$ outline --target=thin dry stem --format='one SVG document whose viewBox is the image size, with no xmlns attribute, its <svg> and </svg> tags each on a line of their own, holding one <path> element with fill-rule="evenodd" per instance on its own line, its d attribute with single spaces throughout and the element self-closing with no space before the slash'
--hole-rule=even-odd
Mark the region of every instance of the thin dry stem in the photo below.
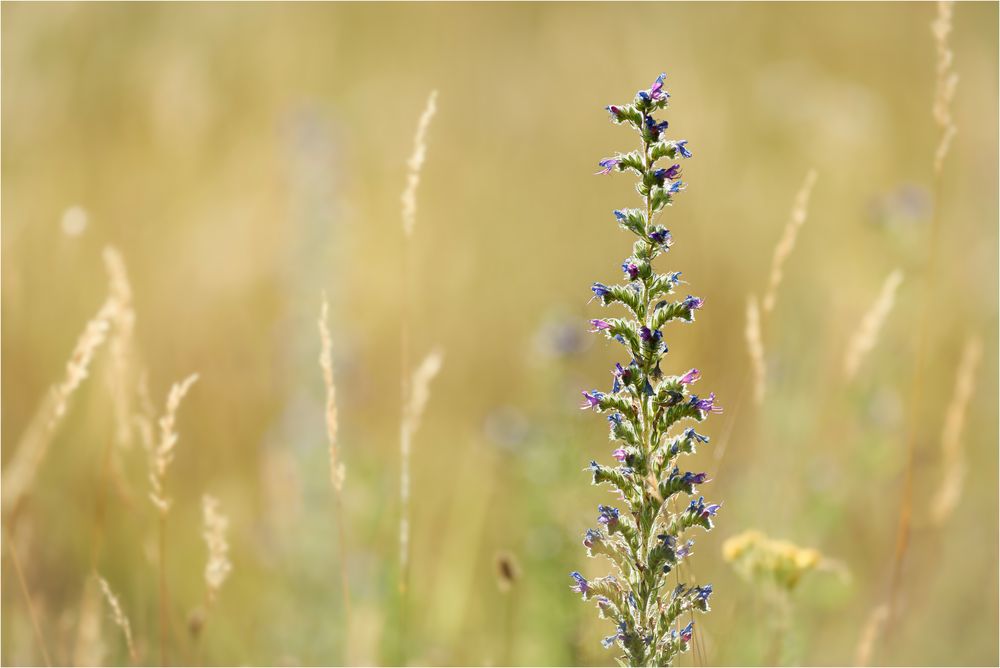
<svg viewBox="0 0 1000 668">
<path fill-rule="evenodd" d="M 122 608 L 118 599 L 112 592 L 108 583 L 103 577 L 97 576 L 103 593 L 112 612 L 112 618 L 115 623 L 121 630 L 124 636 L 128 652 L 132 662 L 137 663 L 137 654 L 134 646 L 130 623 Z"/>
<path fill-rule="evenodd" d="M 111 246 L 104 248 L 103 257 L 108 276 L 111 296 L 118 304 L 112 322 L 112 334 L 109 344 L 111 367 L 111 383 L 116 425 L 116 439 L 119 446 L 129 448 L 132 444 L 132 383 L 131 376 L 133 341 L 135 322 L 135 314 L 132 302 L 132 291 L 124 261 L 118 250 Z"/>
<path fill-rule="evenodd" d="M 931 509 L 931 518 L 935 525 L 942 526 L 951 515 L 959 502 L 963 486 L 966 467 L 962 443 L 962 434 L 969 403 L 973 395 L 976 371 L 982 354 L 982 341 L 977 337 L 971 337 L 966 344 L 957 374 L 955 388 L 945 418 L 941 439 L 943 479 L 939 488 L 933 499 Z"/>
<path fill-rule="evenodd" d="M 777 296 L 777 291 L 783 279 L 783 265 L 793 250 L 795 245 L 799 230 L 806 220 L 809 201 L 817 176 L 816 170 L 812 169 L 807 174 L 805 181 L 796 196 L 795 202 L 782 236 L 774 251 L 772 261 L 768 288 L 762 303 L 764 313 L 770 313 L 774 308 Z"/>
<path fill-rule="evenodd" d="M 872 654 L 874 650 L 876 641 L 888 619 L 889 609 L 886 604 L 879 604 L 872 610 L 862 631 L 856 651 L 855 666 L 866 666 L 870 665 Z"/>
<path fill-rule="evenodd" d="M 894 305 L 896 292 L 903 279 L 903 273 L 897 269 L 890 274 L 884 282 L 878 297 L 865 315 L 850 342 L 845 355 L 843 367 L 845 379 L 849 381 L 853 379 L 860 369 L 864 359 L 877 343 L 879 334 L 886 320 Z"/>
<path fill-rule="evenodd" d="M 426 137 L 430 123 L 436 112 L 436 106 L 437 90 L 431 92 L 424 110 L 419 121 L 414 141 L 414 150 L 408 162 L 409 173 L 408 171 L 406 186 L 402 195 L 402 212 L 404 233 L 407 238 L 411 237 L 415 227 L 417 207 L 416 200 L 416 192 L 419 185 L 422 166 L 426 155 Z"/>
<path fill-rule="evenodd" d="M 46 666 L 52 666 L 52 661 L 43 636 L 34 602 L 27 585 L 13 537 L 10 532 L 9 525 L 5 525 L 4 529 L 7 545 L 20 589 L 25 601 L 29 617 L 38 647 Z"/>
<path fill-rule="evenodd" d="M 761 330 L 761 323 L 760 312 L 757 300 L 754 295 L 749 295 L 747 302 L 745 337 L 754 379 L 753 392 L 755 403 L 761 404 L 764 398 L 766 386 L 766 371 L 764 351 Z"/>
</svg>

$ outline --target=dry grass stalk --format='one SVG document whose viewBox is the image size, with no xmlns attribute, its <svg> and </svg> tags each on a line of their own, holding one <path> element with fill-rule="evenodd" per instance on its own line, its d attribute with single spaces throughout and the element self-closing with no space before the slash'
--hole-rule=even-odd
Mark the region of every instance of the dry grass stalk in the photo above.
<svg viewBox="0 0 1000 668">
<path fill-rule="evenodd" d="M 112 322 L 112 334 L 109 344 L 111 367 L 111 382 L 116 424 L 116 438 L 118 445 L 127 448 L 132 445 L 132 427 L 131 416 L 132 382 L 131 378 L 133 339 L 135 323 L 135 314 L 132 302 L 132 291 L 123 258 L 117 249 L 109 246 L 104 249 L 103 258 L 108 276 L 111 296 L 118 304 Z"/>
<path fill-rule="evenodd" d="M 844 360 L 844 376 L 849 382 L 856 376 L 866 355 L 873 349 L 877 342 L 880 331 L 891 310 L 894 305 L 896 292 L 903 279 L 902 271 L 898 269 L 890 274 L 884 282 L 878 297 L 863 318 L 857 330 L 849 343 Z"/>
<path fill-rule="evenodd" d="M 776 301 L 777 291 L 783 279 L 783 265 L 794 248 L 799 230 L 806 220 L 810 196 L 818 174 L 810 169 L 802 186 L 797 194 L 791 214 L 782 236 L 774 251 L 772 261 L 768 288 L 762 303 L 764 313 L 770 313 L 774 308 Z"/>
<path fill-rule="evenodd" d="M 102 635 L 102 596 L 99 585 L 94 578 L 87 578 L 81 600 L 81 604 L 72 656 L 73 666 L 99 666 L 105 664 L 105 648 Z"/>
<path fill-rule="evenodd" d="M 932 501 L 931 520 L 940 527 L 951 516 L 959 501 L 963 486 L 966 467 L 962 443 L 962 433 L 968 408 L 974 389 L 976 371 L 982 355 L 982 341 L 977 337 L 972 337 L 966 344 L 957 374 L 955 388 L 945 418 L 941 439 L 943 479 L 939 488 Z"/>
<path fill-rule="evenodd" d="M 416 192 L 419 185 L 422 166 L 426 155 L 426 137 L 430 123 L 436 112 L 436 106 L 437 90 L 431 92 L 424 110 L 419 120 L 414 142 L 414 150 L 408 162 L 409 172 L 407 178 L 406 186 L 402 195 L 402 209 L 404 234 L 408 238 L 412 236 L 415 225 L 417 207 L 416 202 Z"/>
<path fill-rule="evenodd" d="M 229 522 L 228 518 L 219 511 L 219 503 L 217 499 L 206 494 L 202 500 L 204 530 L 203 537 L 208 548 L 208 558 L 205 569 L 204 575 L 207 588 L 207 600 L 209 605 L 214 604 L 222 585 L 231 572 L 232 566 L 228 556 L 229 546 L 226 537 Z"/>
<path fill-rule="evenodd" d="M 932 117 L 941 130 L 941 136 L 935 153 L 934 164 L 935 176 L 940 174 L 952 140 L 957 132 L 952 116 L 951 108 L 958 82 L 958 75 L 952 71 L 953 55 L 948 43 L 948 37 L 952 29 L 953 1 L 939 1 L 938 6 L 938 14 L 931 27 L 937 53 L 935 94 L 932 109 Z"/>
<path fill-rule="evenodd" d="M 86 325 L 66 365 L 65 378 L 51 388 L 19 442 L 15 454 L 4 470 L 2 476 L 2 503 L 5 514 L 12 514 L 33 483 L 39 467 L 44 458 L 56 430 L 66 413 L 72 396 L 86 378 L 95 353 L 106 340 L 111 321 L 120 307 L 115 297 L 109 297 L 94 317 Z"/>
<path fill-rule="evenodd" d="M 870 614 L 862 632 L 856 651 L 855 666 L 866 666 L 870 665 L 872 655 L 875 645 L 877 639 L 881 633 L 883 627 L 888 620 L 889 612 L 889 607 L 885 604 L 880 604 L 874 608 Z"/>
<path fill-rule="evenodd" d="M 754 379 L 753 392 L 755 402 L 759 405 L 763 402 L 766 386 L 766 370 L 762 337 L 760 311 L 755 295 L 749 295 L 747 302 L 745 336 Z"/>
<path fill-rule="evenodd" d="M 174 457 L 174 448 L 178 439 L 178 435 L 175 429 L 176 417 L 181 401 L 198 378 L 198 374 L 193 374 L 181 382 L 176 383 L 172 386 L 168 396 L 165 412 L 159 421 L 160 433 L 160 440 L 153 453 L 151 470 L 149 476 L 151 487 L 150 499 L 163 516 L 168 512 L 171 501 L 166 496 L 164 490 L 164 483 L 167 470 Z"/>
<path fill-rule="evenodd" d="M 409 554 L 409 510 L 410 488 L 410 461 L 413 437 L 419 426 L 423 414 L 430 397 L 430 384 L 441 368 L 443 361 L 443 353 L 439 350 L 435 350 L 428 354 L 413 374 L 407 402 L 401 424 L 401 468 L 400 487 L 401 509 L 399 533 L 401 570 L 404 576 L 400 586 L 405 589 Z"/>
<path fill-rule="evenodd" d="M 112 618 L 115 623 L 121 630 L 125 639 L 128 652 L 132 662 L 137 663 L 137 655 L 133 641 L 130 623 L 123 611 L 118 599 L 111 590 L 106 580 L 98 575 L 98 579 L 105 598 L 112 612 Z"/>
<path fill-rule="evenodd" d="M 318 322 L 321 342 L 321 351 L 319 359 L 319 364 L 322 372 L 326 393 L 325 413 L 331 482 L 337 493 L 341 492 L 346 472 L 344 464 L 339 460 L 337 446 L 338 418 L 335 387 L 333 378 L 332 341 L 327 322 L 328 316 L 328 301 L 324 292 L 322 299 L 320 317 Z"/>
</svg>

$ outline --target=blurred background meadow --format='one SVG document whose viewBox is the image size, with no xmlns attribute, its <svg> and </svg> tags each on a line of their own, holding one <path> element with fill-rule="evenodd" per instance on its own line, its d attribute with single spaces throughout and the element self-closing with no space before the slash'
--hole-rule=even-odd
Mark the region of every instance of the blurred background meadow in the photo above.
<svg viewBox="0 0 1000 668">
<path fill-rule="evenodd" d="M 705 496 L 724 503 L 715 532 L 699 536 L 692 570 L 715 587 L 712 613 L 699 619 L 698 652 L 680 660 L 692 664 L 851 664 L 870 635 L 872 664 L 998 664 L 998 136 L 997 3 L 958 3 L 949 40 L 959 81 L 951 108 L 957 132 L 936 184 L 932 160 L 942 132 L 930 114 L 936 87 L 935 4 L 146 4 L 4 4 L 2 8 L 2 264 L 3 664 L 287 664 L 597 665 L 614 663 L 598 641 L 611 631 L 570 589 L 569 570 L 603 576 L 607 566 L 587 559 L 579 540 L 609 492 L 590 486 L 589 460 L 610 461 L 605 419 L 577 410 L 580 390 L 607 386 L 618 350 L 587 331 L 591 281 L 616 281 L 631 244 L 610 213 L 635 201 L 630 178 L 593 176 L 598 159 L 633 147 L 635 136 L 608 123 L 604 105 L 626 101 L 666 70 L 671 136 L 690 140 L 685 192 L 663 219 L 677 242 L 667 260 L 707 302 L 694 325 L 667 327 L 669 374 L 697 366 L 727 412 L 703 426 L 713 441 L 690 466 L 713 475 Z M 55 427 L 22 494 L 9 493 L 17 451 L 56 410 L 45 403 L 85 327 L 105 303 L 116 256 L 125 264 L 134 322 L 117 314 Z M 400 331 L 409 318 L 409 367 L 438 349 L 443 360 L 413 440 L 409 587 L 400 594 Z M 823 554 L 794 587 L 755 576 L 723 556 L 724 541 L 751 529 Z M 745 339 L 747 298 L 764 294 L 775 249 L 809 171 L 816 176 L 774 306 L 762 323 L 763 402 L 754 400 L 754 368 Z M 164 521 L 149 499 L 149 446 L 172 385 L 198 373 L 175 415 L 178 439 L 163 485 L 172 505 Z M 339 503 L 330 481 L 318 319 L 323 290 L 328 297 L 344 482 Z M 399 205 L 419 117 L 436 89 L 413 237 L 405 244 Z M 227 518 L 229 575 L 213 598 L 206 589 L 203 495 Z M 896 615 L 878 614 L 890 588 L 910 426 L 915 429 L 910 541 L 899 573 Z M 881 322 L 852 377 L 844 361 L 883 291 Z M 130 623 L 132 657 L 94 575 L 103 576 Z M 921 336 L 926 336 L 925 389 L 910 406 Z M 160 565 L 165 583 L 166 654 L 160 652 Z M 952 500 L 942 512 L 938 492 L 950 479 Z"/>
</svg>

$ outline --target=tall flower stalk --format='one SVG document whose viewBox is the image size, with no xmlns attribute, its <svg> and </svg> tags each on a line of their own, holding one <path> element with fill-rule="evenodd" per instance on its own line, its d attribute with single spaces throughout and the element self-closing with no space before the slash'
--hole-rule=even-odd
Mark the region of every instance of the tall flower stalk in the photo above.
<svg viewBox="0 0 1000 668">
<path fill-rule="evenodd" d="M 667 121 L 652 117 L 667 106 L 669 95 L 663 88 L 665 76 L 661 74 L 648 90 L 639 91 L 631 104 L 606 107 L 614 123 L 632 127 L 640 135 L 640 149 L 602 160 L 600 173 L 631 172 L 638 176 L 637 190 L 643 206 L 613 212 L 619 225 L 636 236 L 631 255 L 623 261 L 624 282 L 612 285 L 594 283 L 591 290 L 602 305 L 623 307 L 627 317 L 591 320 L 592 329 L 621 344 L 632 361 L 614 366 L 612 390 L 584 392 L 583 408 L 608 414 L 615 466 L 590 462 L 594 485 L 609 484 L 620 496 L 622 508 L 599 505 L 598 527 L 587 530 L 583 543 L 591 557 L 602 555 L 612 563 L 617 573 L 590 580 L 574 571 L 572 589 L 597 604 L 601 616 L 615 623 L 615 633 L 602 641 L 607 648 L 617 645 L 625 652 L 619 661 L 631 665 L 669 665 L 676 655 L 690 649 L 694 633 L 693 611 L 708 612 L 712 586 L 681 581 L 679 570 L 691 555 L 694 542 L 686 533 L 695 526 L 710 531 L 720 506 L 706 503 L 703 497 L 692 498 L 686 506 L 677 503 L 679 494 L 695 497 L 697 486 L 707 481 L 707 474 L 679 470 L 678 456 L 691 453 L 709 439 L 690 428 L 681 431 L 675 427 L 684 420 L 702 421 L 711 413 L 720 413 L 714 393 L 702 398 L 689 391 L 701 374 L 696 368 L 679 375 L 665 375 L 660 365 L 668 349 L 661 330 L 671 321 L 691 322 L 704 300 L 693 296 L 670 299 L 681 285 L 680 272 L 659 273 L 653 269 L 654 259 L 668 252 L 674 241 L 669 231 L 655 220 L 684 188 L 681 165 L 674 160 L 692 157 L 685 141 L 666 138 Z M 671 164 L 657 167 L 662 158 Z"/>
</svg>

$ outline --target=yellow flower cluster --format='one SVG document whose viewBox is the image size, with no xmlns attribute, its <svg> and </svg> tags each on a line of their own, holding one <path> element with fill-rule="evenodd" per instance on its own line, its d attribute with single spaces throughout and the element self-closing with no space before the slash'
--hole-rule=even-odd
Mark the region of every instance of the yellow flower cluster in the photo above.
<svg viewBox="0 0 1000 668">
<path fill-rule="evenodd" d="M 723 555 L 725 560 L 733 564 L 735 569 L 744 577 L 751 581 L 762 582 L 771 581 L 789 591 L 795 588 L 803 575 L 819 566 L 823 557 L 819 551 L 811 548 L 801 548 L 788 541 L 771 539 L 758 530 L 748 530 L 725 541 L 723 545 Z"/>
</svg>

